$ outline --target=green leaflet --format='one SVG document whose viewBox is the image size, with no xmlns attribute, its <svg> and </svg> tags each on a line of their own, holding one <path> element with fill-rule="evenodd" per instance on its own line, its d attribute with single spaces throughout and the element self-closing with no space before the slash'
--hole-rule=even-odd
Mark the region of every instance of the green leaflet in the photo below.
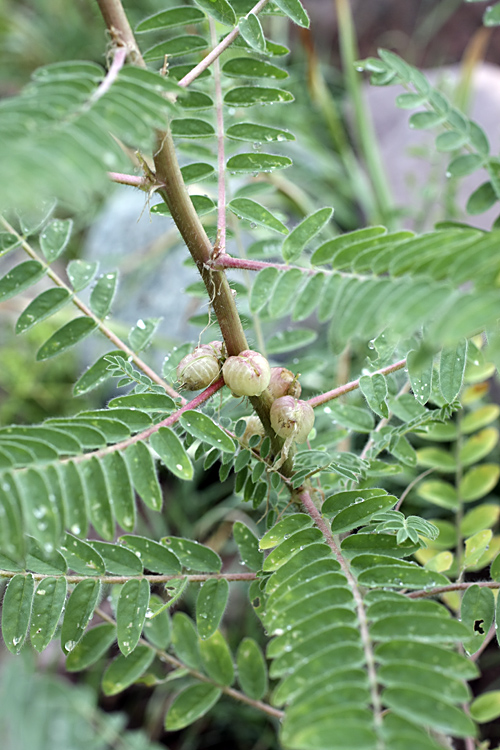
<svg viewBox="0 0 500 750">
<path fill-rule="evenodd" d="M 204 120 L 193 118 L 176 118 L 171 121 L 171 126 L 172 134 L 177 137 L 190 138 L 210 137 L 216 134 L 212 125 Z"/>
<path fill-rule="evenodd" d="M 338 512 L 333 519 L 331 527 L 333 533 L 342 533 L 358 527 L 367 523 L 376 513 L 393 507 L 397 502 L 397 498 L 391 495 L 381 494 L 360 501 L 359 497 L 349 506 Z"/>
<path fill-rule="evenodd" d="M 176 731 L 188 726 L 199 718 L 206 714 L 217 702 L 221 695 L 221 690 L 215 686 L 208 684 L 201 683 L 187 688 L 177 695 L 169 709 L 165 722 L 165 728 L 169 731 Z"/>
<path fill-rule="evenodd" d="M 145 504 L 153 510 L 157 511 L 161 510 L 163 501 L 161 489 L 157 478 L 153 459 L 150 451 L 146 445 L 141 442 L 137 442 L 126 449 L 124 456 L 134 488 Z"/>
<path fill-rule="evenodd" d="M 268 341 L 267 350 L 268 354 L 277 354 L 295 350 L 313 343 L 317 339 L 318 335 L 317 331 L 307 328 L 299 328 L 291 330 L 287 330 L 278 333 L 270 337 Z"/>
<path fill-rule="evenodd" d="M 5 644 L 10 651 L 15 654 L 19 653 L 25 641 L 30 621 L 34 587 L 34 580 L 32 575 L 15 575 L 9 583 L 2 604 L 2 633 Z"/>
<path fill-rule="evenodd" d="M 420 404 L 425 405 L 429 399 L 431 392 L 433 368 L 433 361 L 432 357 L 422 357 L 421 353 L 412 349 L 407 356 L 407 361 L 408 373 L 413 393 L 415 397 Z"/>
<path fill-rule="evenodd" d="M 238 648 L 237 655 L 238 680 L 243 691 L 250 697 L 255 700 L 261 700 L 266 693 L 268 688 L 267 669 L 266 663 L 261 650 L 254 639 L 246 637 L 242 640 Z"/>
<path fill-rule="evenodd" d="M 117 289 L 118 279 L 118 272 L 114 271 L 102 275 L 98 280 L 91 293 L 90 298 L 90 308 L 95 315 L 102 319 L 106 317 L 110 310 Z"/>
<path fill-rule="evenodd" d="M 16 324 L 16 333 L 23 333 L 39 322 L 49 317 L 60 309 L 70 300 L 70 293 L 64 289 L 58 288 L 45 290 L 30 303 L 19 317 Z"/>
<path fill-rule="evenodd" d="M 190 434 L 208 444 L 224 452 L 234 453 L 235 449 L 235 444 L 231 437 L 209 417 L 201 412 L 193 410 L 188 410 L 182 414 L 180 421 L 182 425 Z"/>
<path fill-rule="evenodd" d="M 298 269 L 292 269 L 280 274 L 276 284 L 274 287 L 272 296 L 268 304 L 268 315 L 273 318 L 287 316 L 290 312 L 296 300 L 297 294 L 297 289 L 303 284 L 304 278 L 303 273 Z"/>
<path fill-rule="evenodd" d="M 261 570 L 263 562 L 263 553 L 259 551 L 259 542 L 257 538 L 249 528 L 243 522 L 236 521 L 233 526 L 233 536 L 240 553 L 241 559 L 250 570 L 255 571 Z"/>
<path fill-rule="evenodd" d="M 135 553 L 121 545 L 92 540 L 91 545 L 100 555 L 104 562 L 107 572 L 113 575 L 122 576 L 133 576 L 142 575 L 143 571 L 143 566 L 141 561 Z"/>
<path fill-rule="evenodd" d="M 150 596 L 149 582 L 144 579 L 139 580 L 129 580 L 122 586 L 116 610 L 117 634 L 118 645 L 123 655 L 128 656 L 137 646 L 144 624 Z"/>
<path fill-rule="evenodd" d="M 202 180 L 213 174 L 215 168 L 211 165 L 206 163 L 197 162 L 195 163 L 189 164 L 181 168 L 181 172 L 185 183 L 188 184 Z"/>
<path fill-rule="evenodd" d="M 306 11 L 299 0 L 274 0 L 275 5 L 294 21 L 297 25 L 308 28 L 310 23 L 308 15 Z"/>
<path fill-rule="evenodd" d="M 67 656 L 65 666 L 69 672 L 76 672 L 87 668 L 93 664 L 105 654 L 116 638 L 116 629 L 114 625 L 106 623 L 102 623 L 92 628 L 85 633 L 82 638 L 72 651 Z"/>
<path fill-rule="evenodd" d="M 68 568 L 66 561 L 59 551 L 53 550 L 49 552 L 42 548 L 34 538 L 27 536 L 28 546 L 28 551 L 26 557 L 26 565 L 31 571 L 42 574 L 59 576 L 66 573 Z"/>
<path fill-rule="evenodd" d="M 330 220 L 333 214 L 333 208 L 324 208 L 319 210 L 307 217 L 295 227 L 284 241 L 282 248 L 283 257 L 286 263 L 294 262 L 299 258 L 303 250 L 306 246 L 324 227 Z"/>
<path fill-rule="evenodd" d="M 222 67 L 222 71 L 225 75 L 230 77 L 255 78 L 261 78 L 284 79 L 288 77 L 287 71 L 268 62 L 249 57 L 236 57 L 226 61 Z"/>
<path fill-rule="evenodd" d="M 220 631 L 217 631 L 208 638 L 200 640 L 199 646 L 201 659 L 203 668 L 210 678 L 221 685 L 227 686 L 231 685 L 234 679 L 234 669 L 230 650 L 226 641 Z"/>
<path fill-rule="evenodd" d="M 102 538 L 110 541 L 114 535 L 114 523 L 108 489 L 101 463 L 95 456 L 88 460 L 75 465 L 76 470 L 79 475 L 89 513 L 91 523 Z"/>
<path fill-rule="evenodd" d="M 68 564 L 69 568 L 79 575 L 101 576 L 105 574 L 105 564 L 100 554 L 87 543 L 67 533 L 59 547 Z"/>
<path fill-rule="evenodd" d="M 184 480 L 191 480 L 193 476 L 194 470 L 190 459 L 177 435 L 169 428 L 163 427 L 151 436 L 150 441 L 151 446 L 158 454 L 161 460 L 170 471 L 176 476 Z"/>
<path fill-rule="evenodd" d="M 243 86 L 241 87 L 234 87 L 227 92 L 224 97 L 224 102 L 227 106 L 236 107 L 248 107 L 256 105 L 270 105 L 278 103 L 289 103 L 295 100 L 293 95 L 289 92 L 282 89 L 260 86 Z"/>
<path fill-rule="evenodd" d="M 232 7 L 227 0 L 196 0 L 197 4 L 217 21 L 227 26 L 232 26 L 236 25 L 236 16 Z"/>
<path fill-rule="evenodd" d="M 199 9 L 195 7 L 178 6 L 155 14 L 143 20 L 136 26 L 135 31 L 140 33 L 150 31 L 202 22 L 206 18 L 204 13 Z"/>
<path fill-rule="evenodd" d="M 249 46 L 258 52 L 262 53 L 266 53 L 266 42 L 260 22 L 257 16 L 252 13 L 250 13 L 245 17 L 240 18 L 238 26 L 242 37 Z"/>
<path fill-rule="evenodd" d="M 24 562 L 25 548 L 25 535 L 22 511 L 17 498 L 11 491 L 5 491 L 0 483 L 0 513 L 2 517 L 2 522 L 0 525 L 0 549 L 9 557 L 20 562 Z"/>
<path fill-rule="evenodd" d="M 121 453 L 114 452 L 104 457 L 102 461 L 102 466 L 109 494 L 112 510 L 117 523 L 126 531 L 132 531 L 135 525 L 136 517 L 135 503 L 133 491 L 127 465 Z"/>
<path fill-rule="evenodd" d="M 439 371 L 439 380 L 441 393 L 446 402 L 450 403 L 458 397 L 462 385 L 466 362 L 467 348 L 467 341 L 463 340 L 456 347 L 443 349 L 441 353 Z"/>
<path fill-rule="evenodd" d="M 203 37 L 196 35 L 181 35 L 173 38 L 165 42 L 160 43 L 149 49 L 144 54 L 144 59 L 147 63 L 163 59 L 166 54 L 170 57 L 177 57 L 206 49 L 209 43 Z"/>
<path fill-rule="evenodd" d="M 384 704 L 393 709 L 400 715 L 417 723 L 423 723 L 428 726 L 430 725 L 433 729 L 459 737 L 475 736 L 476 730 L 474 723 L 462 710 L 425 692 L 407 687 L 398 686 L 397 688 L 389 688 L 383 691 L 382 698 Z"/>
<path fill-rule="evenodd" d="M 144 635 L 150 643 L 152 643 L 156 648 L 165 649 L 169 646 L 171 639 L 171 634 L 172 628 L 170 616 L 164 605 L 163 599 L 156 595 L 152 595 L 149 602 L 149 607 L 146 613 L 146 620 L 144 624 Z"/>
<path fill-rule="evenodd" d="M 279 273 L 277 269 L 273 267 L 268 267 L 258 272 L 253 284 L 250 296 L 250 311 L 253 313 L 257 313 L 262 309 L 269 299 L 272 291 L 279 277 Z"/>
<path fill-rule="evenodd" d="M 201 659 L 199 649 L 199 642 L 197 632 L 193 622 L 186 614 L 177 611 L 172 618 L 172 646 L 179 659 L 189 667 L 193 669 L 199 670 L 201 666 Z"/>
<path fill-rule="evenodd" d="M 58 544 L 60 538 L 62 521 L 54 498 L 49 490 L 48 484 L 43 474 L 33 469 L 29 469 L 16 477 L 23 509 L 29 528 L 34 537 L 45 547 L 46 551 L 51 552 Z M 9 477 L 5 475 L 3 487 L 6 493 L 10 491 Z"/>
<path fill-rule="evenodd" d="M 275 547 L 283 541 L 289 538 L 292 533 L 311 527 L 313 522 L 309 515 L 302 513 L 298 513 L 287 516 L 275 525 L 260 539 L 259 546 L 261 550 L 266 550 Z"/>
<path fill-rule="evenodd" d="M 233 139 L 261 143 L 266 143 L 276 141 L 280 142 L 283 141 L 295 140 L 293 134 L 288 131 L 269 126 L 252 123 L 237 123 L 227 128 L 226 132 L 226 136 Z"/>
<path fill-rule="evenodd" d="M 318 528 L 309 528 L 293 533 L 269 554 L 264 562 L 263 571 L 272 571 L 279 568 L 305 545 L 312 544 L 322 538 L 322 534 Z"/>
<path fill-rule="evenodd" d="M 480 723 L 484 723 L 489 722 L 497 718 L 500 714 L 500 691 L 494 690 L 485 693 L 474 700 L 471 705 L 470 708 L 471 715 L 474 720 Z"/>
<path fill-rule="evenodd" d="M 381 373 L 376 373 L 372 375 L 364 375 L 359 378 L 359 386 L 370 408 L 379 416 L 387 418 L 389 415 L 389 409 L 386 401 L 388 393 L 386 378 Z"/>
<path fill-rule="evenodd" d="M 476 463 L 489 454 L 498 443 L 499 433 L 496 428 L 486 428 L 464 441 L 461 446 L 459 455 L 462 465 L 467 466 Z"/>
<path fill-rule="evenodd" d="M 131 330 L 128 336 L 129 343 L 134 352 L 142 351 L 151 341 L 162 318 L 149 318 L 144 320 L 140 319 L 137 323 Z"/>
<path fill-rule="evenodd" d="M 315 250 L 311 258 L 312 265 L 321 265 L 334 261 L 336 254 L 343 250 L 363 241 L 384 235 L 387 231 L 385 227 L 379 226 L 362 229 L 347 233 L 325 243 Z"/>
<path fill-rule="evenodd" d="M 259 152 L 252 152 L 248 153 L 241 153 L 229 158 L 226 165 L 228 170 L 232 173 L 248 173 L 252 174 L 256 172 L 271 172 L 277 169 L 282 169 L 292 165 L 292 160 L 288 157 Z M 249 200 L 240 198 L 234 200 Z"/>
<path fill-rule="evenodd" d="M 193 540 L 186 539 L 170 536 L 162 538 L 162 545 L 166 545 L 171 551 L 180 561 L 183 567 L 192 570 L 202 572 L 219 572 L 222 565 L 222 561 L 218 554 L 209 548 Z"/>
<path fill-rule="evenodd" d="M 66 600 L 67 586 L 65 578 L 55 578 L 51 577 L 41 581 L 38 585 L 33 600 L 30 636 L 31 643 L 38 652 L 42 651 L 48 646 L 54 635 Z"/>
<path fill-rule="evenodd" d="M 124 535 L 117 540 L 139 556 L 142 563 L 143 567 L 154 573 L 162 575 L 175 575 L 181 573 L 181 566 L 178 557 L 161 544 L 145 537 L 128 535 Z"/>
<path fill-rule="evenodd" d="M 274 230 L 283 234 L 288 234 L 288 230 L 282 222 L 277 219 L 263 206 L 253 200 L 246 198 L 238 198 L 231 201 L 228 206 L 233 213 L 241 219 L 245 219 L 251 222 Z"/>
<path fill-rule="evenodd" d="M 495 464 L 482 464 L 469 470 L 462 478 L 459 485 L 459 494 L 462 500 L 466 502 L 470 502 L 481 498 L 489 494 L 497 484 L 500 474 L 500 467 Z"/>
<path fill-rule="evenodd" d="M 74 386 L 73 392 L 75 396 L 83 395 L 101 384 L 110 378 L 111 374 L 108 369 L 109 363 L 106 358 L 108 355 L 125 358 L 126 354 L 120 350 L 116 350 L 107 353 L 101 357 L 82 374 L 76 382 Z"/>
<path fill-rule="evenodd" d="M 464 641 L 464 646 L 466 653 L 470 655 L 475 653 L 481 646 L 485 639 L 493 623 L 495 614 L 495 601 L 493 593 L 490 589 L 472 585 L 464 594 L 461 605 L 460 620 L 468 627 L 471 634 L 470 638 Z"/>
<path fill-rule="evenodd" d="M 367 434 L 375 427 L 373 416 L 365 409 L 354 406 L 333 402 L 329 404 L 330 413 L 333 419 L 341 425 L 353 431 Z"/>
<path fill-rule="evenodd" d="M 96 329 L 97 325 L 92 319 L 83 316 L 74 319 L 62 327 L 51 336 L 42 346 L 37 353 L 36 357 L 37 361 L 42 361 L 48 359 L 64 352 L 86 337 Z"/>
<path fill-rule="evenodd" d="M 199 636 L 203 641 L 211 637 L 217 629 L 224 613 L 229 595 L 229 585 L 226 579 L 208 579 L 202 586 L 198 595 L 196 606 L 196 622 Z"/>
<path fill-rule="evenodd" d="M 102 679 L 102 689 L 105 695 L 109 696 L 118 694 L 139 679 L 152 663 L 155 655 L 154 651 L 146 645 L 139 645 L 130 655 L 126 657 L 122 654 L 115 658 L 108 667 L 105 672 Z"/>
<path fill-rule="evenodd" d="M 73 227 L 73 223 L 71 219 L 62 220 L 60 219 L 54 219 L 47 224 L 39 236 L 40 246 L 45 257 L 48 263 L 51 263 L 59 257 L 66 247 L 69 241 Z"/>
<path fill-rule="evenodd" d="M 500 7 L 498 3 L 490 7 L 486 8 L 483 17 L 483 24 L 487 27 L 492 27 L 500 25 Z"/>
<path fill-rule="evenodd" d="M 0 302 L 9 299 L 35 283 L 43 277 L 45 273 L 45 269 L 43 265 L 37 261 L 30 260 L 22 263 L 15 267 L 0 279 Z"/>
<path fill-rule="evenodd" d="M 112 409 L 117 408 L 123 408 L 140 409 L 146 411 L 156 411 L 169 413 L 175 408 L 175 404 L 172 398 L 161 393 L 136 393 L 128 395 L 114 398 L 108 403 L 108 407 Z"/>
<path fill-rule="evenodd" d="M 80 291 L 86 287 L 92 280 L 95 276 L 98 270 L 99 264 L 98 262 L 88 262 L 80 260 L 73 260 L 68 264 L 67 271 L 69 280 L 75 291 Z"/>
<path fill-rule="evenodd" d="M 190 195 L 196 213 L 200 216 L 207 214 L 215 209 L 215 202 L 207 196 L 203 195 Z M 165 203 L 160 203 L 152 207 L 151 213 L 164 216 L 170 216 L 170 211 L 168 207 Z M 186 135 L 183 137 L 195 137 Z"/>
<path fill-rule="evenodd" d="M 61 631 L 61 646 L 65 654 L 70 653 L 82 637 L 85 630 L 93 615 L 99 599 L 101 588 L 100 582 L 93 580 L 83 580 L 76 585 L 66 605 Z"/>
</svg>

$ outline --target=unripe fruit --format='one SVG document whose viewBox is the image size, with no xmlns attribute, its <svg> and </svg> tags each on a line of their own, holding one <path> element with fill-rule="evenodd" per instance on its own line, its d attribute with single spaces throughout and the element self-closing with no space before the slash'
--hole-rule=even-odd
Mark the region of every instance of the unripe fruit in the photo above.
<svg viewBox="0 0 500 750">
<path fill-rule="evenodd" d="M 272 405 L 270 411 L 270 417 L 271 425 L 278 436 L 285 438 L 293 438 L 294 442 L 301 443 L 305 442 L 314 424 L 314 412 L 311 406 L 305 401 L 296 399 L 291 396 L 285 396 L 275 400 Z"/>
<path fill-rule="evenodd" d="M 207 387 L 217 380 L 220 375 L 221 369 L 221 365 L 218 356 L 217 349 L 214 345 L 221 342 L 211 342 L 211 344 L 198 347 L 183 358 L 177 367 L 177 378 L 181 386 L 188 390 L 199 390 Z"/>
<path fill-rule="evenodd" d="M 260 419 L 257 416 L 253 415 L 246 419 L 246 428 L 241 438 L 241 440 L 244 445 L 248 445 L 251 437 L 255 435 L 261 436 L 262 440 L 265 436 L 265 430 L 263 425 Z"/>
<path fill-rule="evenodd" d="M 230 356 L 224 363 L 222 371 L 225 382 L 235 396 L 258 396 L 266 389 L 269 383 L 271 374 L 269 365 L 266 359 L 260 353 L 250 350 L 244 350 L 237 356 Z"/>
<path fill-rule="evenodd" d="M 271 368 L 271 377 L 268 389 L 273 399 L 274 400 L 287 395 L 297 398 L 301 395 L 301 385 L 291 371 L 283 367 Z"/>
</svg>

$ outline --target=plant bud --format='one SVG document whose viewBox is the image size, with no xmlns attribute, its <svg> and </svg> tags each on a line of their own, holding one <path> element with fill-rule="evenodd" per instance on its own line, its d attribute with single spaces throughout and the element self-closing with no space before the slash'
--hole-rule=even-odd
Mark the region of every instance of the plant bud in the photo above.
<svg viewBox="0 0 500 750">
<path fill-rule="evenodd" d="M 235 396 L 259 396 L 267 387 L 270 380 L 270 368 L 266 359 L 260 353 L 250 350 L 244 350 L 237 356 L 230 356 L 224 363 L 222 371 L 225 382 Z"/>
<path fill-rule="evenodd" d="M 261 438 L 265 438 L 265 430 L 263 425 L 258 416 L 253 415 L 245 419 L 247 424 L 247 425 L 242 437 L 241 440 L 244 445 L 248 445 L 251 437 L 258 434 Z"/>
<path fill-rule="evenodd" d="M 273 399 L 274 400 L 287 395 L 297 398 L 301 395 L 301 385 L 291 371 L 283 367 L 271 368 L 271 377 L 268 389 Z"/>
<path fill-rule="evenodd" d="M 285 396 L 275 400 L 272 405 L 270 411 L 270 417 L 271 425 L 278 436 L 285 438 L 292 438 L 296 443 L 301 443 L 305 442 L 314 424 L 315 418 L 313 408 L 305 401 L 296 399 L 291 396 Z"/>
<path fill-rule="evenodd" d="M 211 344 L 195 348 L 192 352 L 184 357 L 177 367 L 177 378 L 181 386 L 188 390 L 199 390 L 207 387 L 217 380 L 221 371 L 221 366 L 216 351 Z M 220 342 L 211 342 L 214 344 Z"/>
</svg>

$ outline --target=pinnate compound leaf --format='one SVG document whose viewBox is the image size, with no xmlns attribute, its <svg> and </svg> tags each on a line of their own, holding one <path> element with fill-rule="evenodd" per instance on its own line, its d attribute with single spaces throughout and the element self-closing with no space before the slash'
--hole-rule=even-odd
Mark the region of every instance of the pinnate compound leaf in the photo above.
<svg viewBox="0 0 500 750">
<path fill-rule="evenodd" d="M 60 288 L 53 288 L 43 292 L 32 301 L 21 314 L 16 323 L 16 333 L 23 333 L 39 322 L 49 317 L 63 307 L 70 299 L 70 295 L 67 290 Z"/>
<path fill-rule="evenodd" d="M 220 689 L 213 685 L 201 683 L 186 688 L 176 696 L 167 714 L 165 722 L 165 727 L 167 731 L 177 731 L 188 726 L 198 719 L 205 715 L 217 702 L 222 694 Z"/>
<path fill-rule="evenodd" d="M 201 659 L 204 670 L 211 679 L 221 685 L 227 686 L 231 685 L 234 679 L 234 669 L 230 649 L 225 639 L 219 630 L 205 640 L 200 640 L 199 646 Z"/>
<path fill-rule="evenodd" d="M 196 622 L 199 636 L 203 640 L 205 640 L 213 635 L 217 629 L 224 613 L 227 603 L 229 592 L 229 585 L 227 580 L 223 579 L 208 579 L 202 586 L 198 595 L 196 606 Z"/>
<path fill-rule="evenodd" d="M 16 575 L 9 582 L 2 604 L 2 633 L 5 644 L 10 651 L 15 654 L 19 653 L 27 635 L 31 615 L 34 587 L 34 580 L 31 574 L 26 575 Z"/>
<path fill-rule="evenodd" d="M 66 605 L 61 631 L 61 646 L 65 654 L 70 653 L 81 639 L 88 624 L 92 618 L 99 599 L 101 588 L 100 582 L 95 580 L 83 580 L 76 585 Z"/>
<path fill-rule="evenodd" d="M 254 639 L 247 637 L 242 640 L 238 648 L 237 655 L 238 680 L 243 691 L 250 697 L 255 700 L 261 700 L 267 692 L 268 687 L 267 666 L 264 657 L 260 648 Z"/>
<path fill-rule="evenodd" d="M 116 639 L 116 629 L 114 625 L 106 623 L 102 623 L 88 630 L 76 646 L 67 656 L 65 666 L 68 672 L 76 672 L 87 668 L 93 664 L 105 654 L 111 645 Z"/>
<path fill-rule="evenodd" d="M 273 214 L 260 204 L 248 198 L 236 198 L 227 205 L 233 213 L 241 219 L 245 219 L 251 222 L 274 230 L 283 234 L 288 234 L 288 230 L 283 223 L 273 216 Z"/>
<path fill-rule="evenodd" d="M 93 262 L 88 262 L 81 260 L 73 260 L 68 264 L 67 271 L 69 280 L 75 291 L 81 291 L 89 284 L 95 276 L 98 270 L 99 264 L 97 261 Z"/>
<path fill-rule="evenodd" d="M 141 21 L 136 27 L 135 31 L 139 33 L 173 27 L 197 23 L 204 21 L 206 17 L 204 13 L 199 9 L 195 7 L 180 6 L 168 9 L 155 14 Z"/>
<path fill-rule="evenodd" d="M 460 392 L 462 385 L 466 362 L 467 348 L 467 341 L 463 340 L 455 347 L 443 349 L 441 353 L 439 371 L 439 377 L 440 389 L 443 396 L 447 403 L 452 403 L 457 397 Z"/>
<path fill-rule="evenodd" d="M 222 566 L 222 561 L 219 555 L 215 551 L 196 541 L 172 536 L 167 536 L 162 539 L 162 545 L 166 545 L 166 549 L 171 551 L 180 561 L 182 566 L 190 570 L 201 572 L 213 572 L 218 573 Z"/>
<path fill-rule="evenodd" d="M 137 646 L 144 624 L 150 596 L 150 590 L 148 581 L 144 579 L 140 580 L 128 580 L 122 587 L 118 601 L 116 613 L 118 646 L 124 656 L 128 656 Z"/>
<path fill-rule="evenodd" d="M 42 361 L 60 354 L 73 346 L 77 343 L 85 338 L 96 329 L 97 325 L 92 319 L 83 316 L 73 319 L 53 334 L 42 346 L 38 351 L 36 357 L 37 361 Z"/>
<path fill-rule="evenodd" d="M 235 453 L 235 445 L 233 439 L 228 435 L 209 417 L 201 412 L 194 410 L 188 410 L 182 414 L 180 421 L 182 425 L 190 434 L 208 444 L 224 452 Z"/>
<path fill-rule="evenodd" d="M 288 263 L 295 262 L 300 256 L 303 250 L 307 245 L 324 227 L 330 220 L 333 214 L 333 208 L 322 208 L 306 218 L 296 226 L 284 240 L 282 248 L 283 259 Z"/>
<path fill-rule="evenodd" d="M 42 251 L 48 263 L 51 263 L 59 257 L 67 246 L 71 235 L 73 224 L 71 219 L 62 220 L 57 218 L 48 223 L 41 233 L 39 240 Z"/>
<path fill-rule="evenodd" d="M 193 478 L 194 470 L 190 459 L 177 435 L 169 427 L 162 427 L 150 437 L 150 444 L 159 456 L 161 461 L 173 474 L 181 479 L 189 481 Z"/>
<path fill-rule="evenodd" d="M 145 537 L 128 535 L 123 535 L 118 541 L 139 556 L 144 568 L 154 573 L 162 575 L 175 575 L 181 573 L 181 566 L 178 557 L 161 544 Z"/>
<path fill-rule="evenodd" d="M 48 646 L 54 635 L 65 604 L 67 589 L 66 579 L 62 577 L 51 577 L 43 580 L 38 584 L 33 601 L 31 620 L 30 638 L 32 646 L 40 653 Z"/>
<path fill-rule="evenodd" d="M 121 654 L 113 660 L 105 672 L 102 679 L 102 689 L 105 695 L 109 696 L 118 694 L 138 680 L 151 664 L 155 655 L 154 651 L 149 647 L 145 645 L 138 645 L 134 651 L 128 656 Z"/>
<path fill-rule="evenodd" d="M 243 522 L 236 521 L 233 526 L 233 535 L 240 553 L 241 559 L 250 570 L 255 571 L 261 570 L 264 558 L 262 553 L 259 549 L 259 541 L 250 529 Z"/>
<path fill-rule="evenodd" d="M 252 13 L 250 13 L 245 17 L 240 18 L 238 26 L 240 31 L 241 36 L 250 47 L 260 53 L 266 53 L 266 42 L 260 22 L 257 16 Z"/>
<path fill-rule="evenodd" d="M 125 451 L 124 456 L 132 481 L 135 490 L 139 495 L 144 503 L 153 510 L 159 511 L 162 507 L 163 500 L 161 488 L 158 481 L 151 452 L 143 442 L 138 442 L 129 446 Z"/>
</svg>

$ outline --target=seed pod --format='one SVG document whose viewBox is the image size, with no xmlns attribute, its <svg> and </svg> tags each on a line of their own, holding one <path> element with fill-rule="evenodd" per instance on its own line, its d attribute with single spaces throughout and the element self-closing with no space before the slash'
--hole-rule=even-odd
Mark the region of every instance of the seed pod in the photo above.
<svg viewBox="0 0 500 750">
<path fill-rule="evenodd" d="M 294 442 L 301 443 L 305 442 L 314 424 L 314 412 L 311 406 L 305 401 L 296 399 L 291 396 L 285 396 L 275 400 L 272 405 L 270 411 L 270 417 L 271 425 L 278 436 L 285 438 L 293 438 Z"/>
<path fill-rule="evenodd" d="M 270 379 L 270 368 L 266 359 L 260 353 L 250 350 L 244 350 L 237 356 L 230 356 L 224 363 L 222 370 L 225 382 L 235 396 L 256 396 L 261 394 L 268 386 Z"/>
<path fill-rule="evenodd" d="M 194 349 L 194 351 L 184 357 L 177 367 L 177 378 L 181 386 L 188 390 L 199 390 L 207 387 L 217 380 L 221 371 L 221 365 L 212 345 L 204 345 Z"/>
<path fill-rule="evenodd" d="M 274 400 L 287 395 L 299 398 L 301 394 L 301 386 L 296 377 L 291 371 L 283 367 L 271 368 L 271 377 L 268 389 L 273 399 Z"/>
<path fill-rule="evenodd" d="M 216 340 L 208 343 L 209 344 L 204 345 L 200 348 L 206 349 L 208 351 L 221 361 L 225 358 L 225 350 L 224 343 L 220 341 Z"/>
<path fill-rule="evenodd" d="M 247 424 L 247 425 L 242 437 L 241 440 L 244 445 L 248 445 L 251 437 L 258 434 L 261 438 L 265 438 L 265 430 L 263 425 L 258 416 L 253 415 L 245 419 Z"/>
</svg>

